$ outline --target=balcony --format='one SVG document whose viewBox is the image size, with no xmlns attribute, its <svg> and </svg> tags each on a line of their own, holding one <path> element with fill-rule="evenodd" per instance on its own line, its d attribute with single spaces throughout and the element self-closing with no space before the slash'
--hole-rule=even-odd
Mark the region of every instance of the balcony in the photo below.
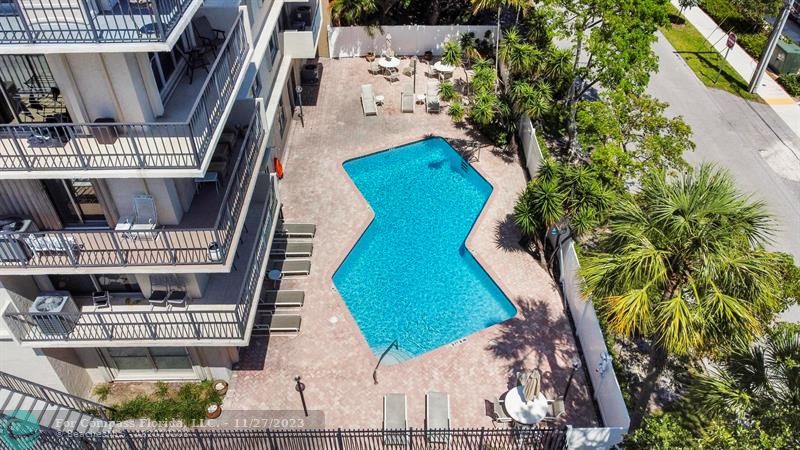
<svg viewBox="0 0 800 450">
<path fill-rule="evenodd" d="M 148 230 L 93 230 L 79 231 L 67 230 L 2 234 L 5 250 L 13 245 L 16 250 L 12 258 L 8 252 L 0 259 L 0 274 L 95 273 L 126 267 L 128 273 L 144 273 L 163 270 L 167 266 L 173 272 L 220 272 L 230 270 L 237 243 L 236 237 L 241 234 L 246 206 L 252 197 L 256 182 L 256 173 L 265 155 L 267 146 L 264 125 L 264 106 L 262 100 L 243 100 L 243 109 L 250 112 L 246 130 L 231 155 L 220 175 L 224 183 L 219 191 L 210 186 L 201 188 L 179 224 Z"/>
<path fill-rule="evenodd" d="M 90 51 L 168 51 L 186 26 L 194 13 L 202 5 L 202 0 L 1 0 L 0 5 L 0 45 L 5 53 L 33 53 L 44 52 L 63 53 L 69 51 L 87 51 L 86 44 L 94 44 Z"/>
<path fill-rule="evenodd" d="M 78 313 L 41 313 L 15 312 L 24 309 L 26 305 L 8 304 L 3 314 L 3 318 L 16 340 L 29 347 L 97 347 L 141 345 L 156 346 L 216 346 L 247 345 L 257 304 L 261 294 L 269 252 L 280 206 L 277 190 L 277 181 L 274 175 L 262 175 L 263 181 L 268 183 L 265 200 L 253 200 L 247 219 L 251 232 L 246 234 L 237 253 L 250 255 L 245 266 L 226 274 L 212 274 L 203 298 L 191 300 L 187 307 L 173 310 L 153 311 L 145 299 L 125 299 L 116 301 L 111 308 L 96 310 L 89 299 L 76 298 L 80 304 Z"/>
<path fill-rule="evenodd" d="M 75 123 L 18 124 L 0 125 L 0 172 L 11 178 L 187 177 L 202 176 L 209 162 L 221 130 L 219 125 L 225 122 L 245 74 L 244 67 L 252 49 L 245 28 L 247 24 L 241 10 L 237 10 L 223 44 L 218 51 L 204 83 L 191 83 L 183 76 L 165 107 L 164 115 L 153 123 L 121 123 L 117 122 L 97 124 Z"/>
<path fill-rule="evenodd" d="M 316 57 L 318 43 L 322 20 L 322 6 L 321 2 L 317 2 L 310 10 L 304 8 L 310 7 L 295 3 L 290 3 L 283 5 L 287 15 L 283 18 L 283 48 L 285 53 L 292 58 L 312 58 Z"/>
</svg>

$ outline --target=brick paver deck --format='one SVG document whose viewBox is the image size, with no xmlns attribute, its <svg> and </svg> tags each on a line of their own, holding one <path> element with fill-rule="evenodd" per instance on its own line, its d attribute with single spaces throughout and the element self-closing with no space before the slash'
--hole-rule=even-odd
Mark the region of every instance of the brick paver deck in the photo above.
<svg viewBox="0 0 800 450">
<path fill-rule="evenodd" d="M 306 87 L 305 128 L 295 121 L 284 160 L 285 176 L 280 186 L 286 221 L 317 223 L 311 276 L 301 279 L 284 281 L 282 287 L 306 290 L 302 332 L 297 337 L 273 337 L 267 341 L 257 339 L 242 353 L 241 368 L 235 372 L 223 409 L 297 410 L 301 408 L 293 377 L 301 375 L 306 385 L 305 395 L 310 410 L 324 410 L 326 427 L 380 427 L 382 423 L 382 395 L 389 392 L 407 393 L 409 426 L 424 427 L 426 390 L 450 392 L 453 427 L 492 426 L 483 403 L 507 391 L 516 370 L 538 367 L 544 372 L 544 389 L 549 398 L 563 394 L 571 369 L 569 359 L 576 354 L 576 345 L 555 285 L 547 273 L 518 246 L 519 235 L 509 216 L 516 198 L 527 181 L 516 156 L 484 148 L 474 166 L 494 185 L 494 191 L 466 244 L 517 307 L 517 317 L 469 336 L 461 343 L 445 346 L 401 364 L 380 367 L 375 385 L 372 373 L 378 359 L 371 351 L 330 278 L 371 219 L 372 212 L 341 166 L 345 160 L 420 139 L 431 134 L 443 136 L 457 147 L 483 145 L 472 128 L 454 126 L 446 114 L 430 115 L 419 104 L 413 114 L 400 113 L 400 89 L 410 78 L 404 76 L 394 85 L 367 72 L 368 64 L 362 59 L 322 60 L 323 72 L 318 94 Z M 564 422 L 576 426 L 598 425 L 583 373 L 577 373 L 570 392 Z M 359 85 L 372 82 L 376 94 L 387 98 L 377 117 L 364 117 L 360 108 Z M 417 75 L 416 93 L 424 92 L 427 80 L 421 73 Z"/>
</svg>

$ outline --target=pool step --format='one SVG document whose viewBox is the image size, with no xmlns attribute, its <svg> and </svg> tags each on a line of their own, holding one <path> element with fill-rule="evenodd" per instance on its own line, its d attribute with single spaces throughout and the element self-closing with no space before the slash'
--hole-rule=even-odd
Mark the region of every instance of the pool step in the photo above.
<svg viewBox="0 0 800 450">
<path fill-rule="evenodd" d="M 464 158 L 462 156 L 461 163 L 461 167 L 462 171 L 467 172 L 470 166 L 468 161 Z"/>
</svg>

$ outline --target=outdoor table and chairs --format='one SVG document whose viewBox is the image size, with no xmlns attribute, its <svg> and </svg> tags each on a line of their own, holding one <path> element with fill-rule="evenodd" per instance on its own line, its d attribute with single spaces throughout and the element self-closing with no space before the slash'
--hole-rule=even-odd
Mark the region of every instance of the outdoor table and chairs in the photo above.
<svg viewBox="0 0 800 450">
<path fill-rule="evenodd" d="M 448 77 L 452 75 L 456 67 L 449 65 L 445 64 L 440 61 L 433 64 L 433 69 L 438 73 L 440 77 Z"/>
<path fill-rule="evenodd" d="M 400 65 L 400 59 L 393 57 L 380 57 L 377 62 L 380 67 L 390 76 L 394 72 L 396 72 Z"/>
<path fill-rule="evenodd" d="M 506 412 L 515 422 L 526 425 L 535 425 L 547 416 L 548 408 L 548 401 L 540 391 L 537 396 L 529 400 L 525 400 L 524 391 L 524 386 L 517 386 L 506 393 L 503 404 Z"/>
</svg>

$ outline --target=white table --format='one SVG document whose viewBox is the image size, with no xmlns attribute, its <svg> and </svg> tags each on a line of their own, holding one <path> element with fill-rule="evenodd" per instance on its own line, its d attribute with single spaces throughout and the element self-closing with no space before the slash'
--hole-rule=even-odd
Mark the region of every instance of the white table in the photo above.
<svg viewBox="0 0 800 450">
<path fill-rule="evenodd" d="M 398 68 L 400 64 L 400 60 L 395 57 L 387 58 L 381 56 L 378 60 L 378 65 L 385 69 L 394 69 Z"/>
<path fill-rule="evenodd" d="M 504 403 L 504 407 L 509 416 L 518 423 L 529 425 L 533 425 L 539 422 L 547 415 L 548 405 L 548 401 L 541 392 L 538 395 L 533 401 L 525 402 L 524 398 L 524 386 L 518 386 L 506 392 Z"/>
<path fill-rule="evenodd" d="M 381 106 L 384 104 L 385 98 L 383 95 L 376 95 L 374 98 L 377 105 Z"/>
<path fill-rule="evenodd" d="M 433 66 L 434 70 L 439 73 L 444 75 L 447 74 L 451 74 L 455 71 L 455 67 L 450 65 L 444 64 L 440 61 L 437 61 Z"/>
</svg>

